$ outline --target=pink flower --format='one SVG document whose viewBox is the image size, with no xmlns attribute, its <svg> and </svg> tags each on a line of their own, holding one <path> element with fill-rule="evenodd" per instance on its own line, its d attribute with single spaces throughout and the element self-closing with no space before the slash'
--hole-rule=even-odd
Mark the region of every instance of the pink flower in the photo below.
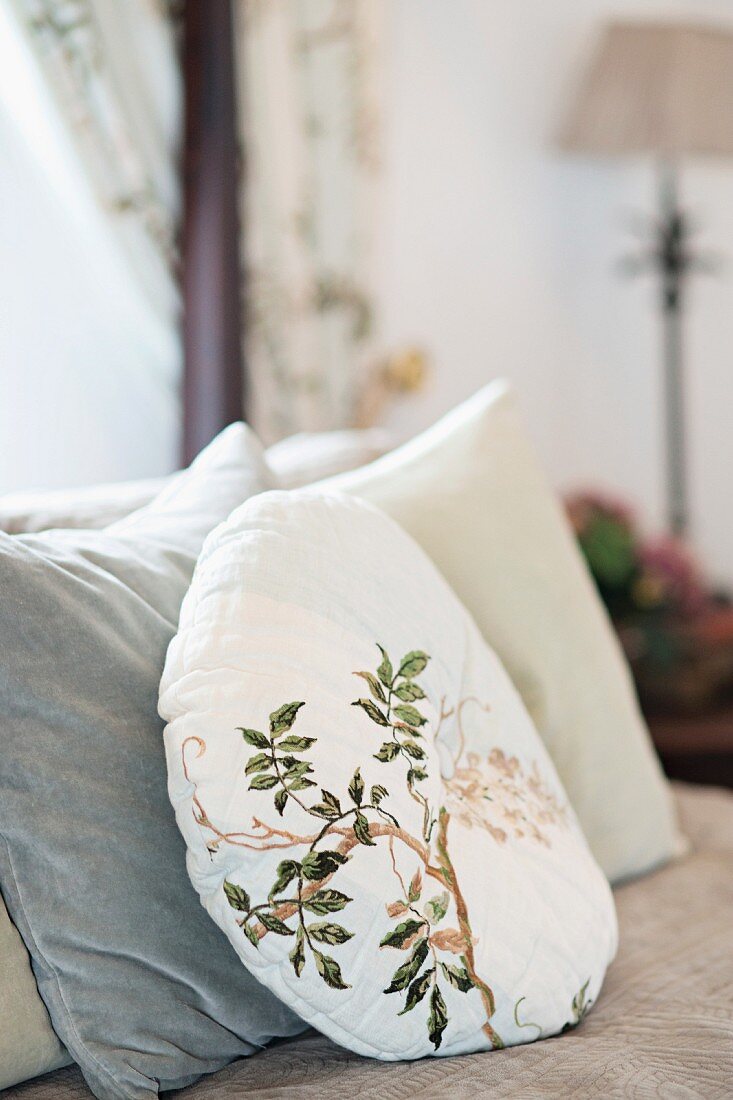
<svg viewBox="0 0 733 1100">
<path fill-rule="evenodd" d="M 686 616 L 696 614 L 706 605 L 707 598 L 699 567 L 692 553 L 680 540 L 669 535 L 644 543 L 639 550 L 639 563 L 641 571 L 640 583 L 657 589 L 663 602 Z"/>
</svg>

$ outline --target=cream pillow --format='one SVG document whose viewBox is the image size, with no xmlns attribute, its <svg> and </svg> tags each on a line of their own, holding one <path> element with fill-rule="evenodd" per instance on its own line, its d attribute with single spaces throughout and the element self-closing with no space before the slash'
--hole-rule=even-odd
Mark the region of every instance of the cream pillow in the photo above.
<svg viewBox="0 0 733 1100">
<path fill-rule="evenodd" d="M 29 957 L 19 933 L 10 920 L 3 902 L 0 897 L 0 1033 L 0 1091 L 28 1078 L 51 1071 L 70 1062 L 70 1058 L 54 1032 L 46 1009 L 40 997 L 33 974 Z"/>
<path fill-rule="evenodd" d="M 202 901 L 253 975 L 313 1026 L 358 1053 L 393 1060 L 487 1050 L 560 1033 L 579 1022 L 597 995 L 616 946 L 615 914 L 608 884 L 594 862 L 547 753 L 504 670 L 449 587 L 420 548 L 384 514 L 353 498 L 301 492 L 265 494 L 238 509 L 206 542 L 169 651 L 161 688 L 170 794 L 188 850 L 187 867 Z"/>
<path fill-rule="evenodd" d="M 627 665 L 559 504 L 544 479 L 516 415 L 513 397 L 506 382 L 496 381 L 479 392 L 422 435 L 366 467 L 321 484 L 368 499 L 393 517 L 426 551 L 470 611 L 487 641 L 496 649 L 524 699 L 555 764 L 596 858 L 612 882 L 641 873 L 669 859 L 680 847 L 669 791 L 639 712 Z"/>
</svg>

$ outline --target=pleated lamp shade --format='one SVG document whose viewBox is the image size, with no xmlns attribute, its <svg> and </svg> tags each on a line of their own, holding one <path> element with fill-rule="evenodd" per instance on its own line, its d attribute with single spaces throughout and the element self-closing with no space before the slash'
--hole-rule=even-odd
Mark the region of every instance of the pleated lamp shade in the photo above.
<svg viewBox="0 0 733 1100">
<path fill-rule="evenodd" d="M 559 144 L 564 150 L 603 155 L 652 154 L 670 160 L 686 155 L 733 156 L 733 30 L 711 26 L 681 23 L 622 22 L 610 24 L 602 34 L 559 135 Z"/>
</svg>

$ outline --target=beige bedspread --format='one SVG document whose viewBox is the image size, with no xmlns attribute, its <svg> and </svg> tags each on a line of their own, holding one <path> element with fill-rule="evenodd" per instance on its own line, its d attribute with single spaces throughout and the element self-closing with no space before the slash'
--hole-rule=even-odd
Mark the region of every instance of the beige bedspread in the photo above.
<svg viewBox="0 0 733 1100">
<path fill-rule="evenodd" d="M 213 1100 L 311 1097 L 315 1100 L 345 1100 L 351 1096 L 376 1100 L 473 1100 L 477 1098 L 635 1098 L 730 1100 L 733 1096 L 733 795 L 711 789 L 677 786 L 682 823 L 693 849 L 687 857 L 646 878 L 616 890 L 622 944 L 598 1003 L 578 1030 L 556 1039 L 494 1053 L 410 1063 L 379 1063 L 352 1055 L 314 1033 L 278 1045 L 253 1058 L 239 1062 L 177 1094 L 183 1100 Z M 90 1096 L 78 1071 L 70 1068 L 7 1091 L 4 1096 L 29 1100 L 67 1100 Z"/>
</svg>

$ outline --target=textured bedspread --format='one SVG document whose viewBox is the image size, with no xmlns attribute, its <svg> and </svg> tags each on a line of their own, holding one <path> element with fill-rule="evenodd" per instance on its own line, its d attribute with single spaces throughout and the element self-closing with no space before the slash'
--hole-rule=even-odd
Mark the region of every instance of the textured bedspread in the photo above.
<svg viewBox="0 0 733 1100">
<path fill-rule="evenodd" d="M 379 1063 L 354 1056 L 314 1033 L 281 1044 L 176 1094 L 183 1100 L 215 1100 L 311 1097 L 315 1100 L 341 1100 L 350 1096 L 383 1100 L 464 1100 L 478 1098 L 561 1098 L 658 1097 L 667 1100 L 733 1098 L 733 797 L 723 792 L 682 786 L 676 787 L 682 823 L 693 849 L 687 857 L 647 878 L 616 890 L 622 944 L 598 1004 L 578 1030 L 559 1038 L 495 1053 L 409 1063 Z M 90 1096 L 77 1070 L 70 1068 L 7 1091 L 3 1096 L 28 1100 L 67 1100 Z"/>
</svg>

